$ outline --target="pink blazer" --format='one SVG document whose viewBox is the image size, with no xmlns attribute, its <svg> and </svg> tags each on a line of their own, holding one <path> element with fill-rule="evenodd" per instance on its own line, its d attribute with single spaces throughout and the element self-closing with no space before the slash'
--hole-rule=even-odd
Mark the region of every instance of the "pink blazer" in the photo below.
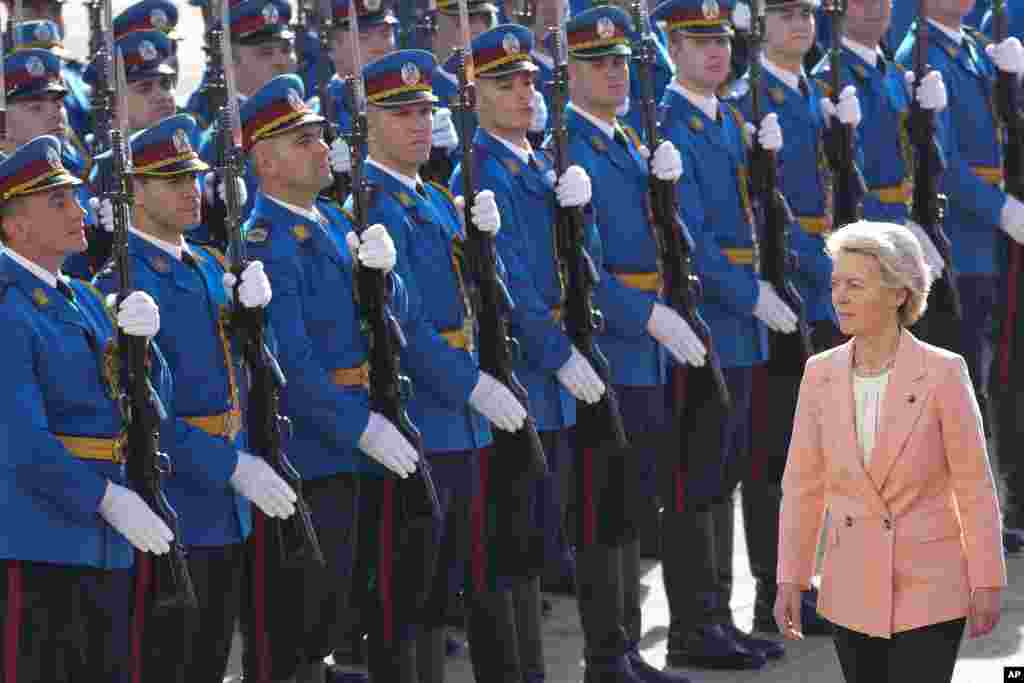
<svg viewBox="0 0 1024 683">
<path fill-rule="evenodd" d="M 817 610 L 830 621 L 873 636 L 890 637 L 892 633 L 966 616 L 972 588 L 1006 586 L 1000 516 L 979 410 L 963 358 L 955 354 L 924 343 L 904 331 L 886 390 L 875 448 L 867 468 L 856 436 L 852 376 L 852 341 L 809 359 L 804 372 L 783 481 L 777 581 L 809 586 L 826 508 L 831 517 Z"/>
</svg>

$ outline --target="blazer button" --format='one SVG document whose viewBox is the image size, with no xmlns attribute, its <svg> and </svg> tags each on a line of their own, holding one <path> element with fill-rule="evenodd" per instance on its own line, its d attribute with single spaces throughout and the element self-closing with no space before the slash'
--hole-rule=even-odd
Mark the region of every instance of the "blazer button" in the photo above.
<svg viewBox="0 0 1024 683">
<path fill-rule="evenodd" d="M 884 521 L 884 525 L 886 530 L 891 530 L 892 526 L 892 523 L 890 519 L 886 518 Z"/>
<path fill-rule="evenodd" d="M 853 520 L 851 516 L 847 515 L 845 518 L 845 523 L 847 527 L 852 527 L 853 525 Z"/>
</svg>

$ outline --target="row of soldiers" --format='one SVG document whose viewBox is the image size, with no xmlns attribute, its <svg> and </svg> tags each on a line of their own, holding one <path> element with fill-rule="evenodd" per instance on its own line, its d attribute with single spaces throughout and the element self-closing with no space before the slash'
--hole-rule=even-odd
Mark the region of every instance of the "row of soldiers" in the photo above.
<svg viewBox="0 0 1024 683">
<path fill-rule="evenodd" d="M 0 479 L 13 513 L 3 538 L 4 680 L 220 680 L 237 620 L 243 624 L 247 680 L 343 681 L 349 641 L 365 637 L 371 681 L 444 681 L 445 616 L 456 593 L 464 594 L 475 678 L 512 683 L 545 681 L 539 575 L 570 558 L 583 631 L 586 682 L 681 682 L 684 668 L 756 669 L 785 654 L 781 643 L 737 629 L 730 608 L 734 493 L 742 485 L 744 528 L 756 587 L 754 631 L 772 634 L 781 477 L 805 354 L 839 342 L 822 239 L 841 219 L 840 155 L 827 153 L 825 141 L 842 128 L 851 132 L 864 218 L 905 223 L 917 233 L 931 265 L 961 299 L 933 301 L 921 335 L 964 354 L 996 429 L 1011 516 L 1024 492 L 1005 444 L 1016 443 L 1014 249 L 1024 238 L 1024 206 L 1003 187 L 1007 120 L 993 103 L 998 79 L 1024 73 L 1024 49 L 1015 37 L 996 41 L 963 26 L 972 2 L 936 0 L 899 46 L 892 46 L 889 0 L 848 0 L 839 59 L 806 66 L 815 47 L 817 4 L 809 0 L 770 0 L 754 9 L 714 0 L 664 0 L 645 25 L 616 6 L 576 7 L 564 22 L 561 4 L 537 3 L 533 22 L 498 24 L 503 7 L 470 0 L 460 27 L 458 2 L 441 1 L 430 25 L 434 52 L 397 48 L 394 9 L 380 0 L 334 1 L 326 50 L 296 59 L 290 5 L 278 0 L 244 0 L 227 6 L 246 171 L 243 185 L 209 171 L 224 144 L 207 81 L 176 116 L 175 4 L 146 0 L 120 14 L 113 27 L 128 83 L 118 111 L 130 138 L 134 208 L 128 243 L 133 294 L 111 299 L 122 274 L 109 260 L 116 210 L 97 183 L 112 160 L 99 155 L 87 98 L 100 73 L 62 53 L 58 5 L 26 2 L 34 19 L 17 18 L 15 49 L 4 57 L 7 156 L 0 164 L 0 311 L 10 331 L 0 363 L 16 390 L 7 394 L 7 474 Z M 128 485 L 117 342 L 128 335 L 150 339 L 151 376 L 164 408 L 159 441 L 173 466 L 164 488 L 180 524 L 166 525 Z M 285 446 L 302 482 L 294 487 L 253 451 L 247 421 L 251 372 L 237 343 L 231 306 L 263 311 L 283 376 L 280 411 L 291 423 Z M 382 275 L 410 386 L 404 402 L 421 440 L 376 408 L 362 278 L 371 270 Z M 525 391 L 481 369 L 482 274 L 472 249 L 490 243 L 509 303 L 501 313 L 518 345 L 514 370 Z M 671 616 L 664 672 L 641 656 L 640 536 L 656 533 Z M 199 606 L 190 610 L 158 610 L 130 552 L 160 555 L 183 543 Z M 931 112 L 950 251 L 933 227 L 916 224 L 915 171 L 923 164 L 909 112 Z M 306 505 L 325 561 L 283 564 L 266 526 Z M 597 354 L 571 334 L 572 250 L 587 254 L 593 307 L 602 313 Z M 666 242 L 681 238 L 700 291 L 698 315 L 670 300 Z M 233 270 L 222 254 L 231 229 L 201 219 L 238 193 L 249 266 Z M 507 448 L 508 436 L 536 430 L 550 473 L 521 489 L 523 454 Z M 400 484 L 430 473 L 437 509 L 424 517 L 403 508 Z M 473 121 L 457 76 L 466 74 L 460 31 L 468 28 L 476 91 Z M 767 227 L 763 184 L 771 174 L 787 208 L 782 226 Z M 670 186 L 676 234 L 667 237 L 653 189 Z M 591 418 L 595 406 L 612 406 L 626 438 L 614 438 Z M 828 633 L 807 586 L 803 633 Z M 581 227 L 578 244 L 566 245 L 559 227 L 571 214 Z M 780 280 L 769 263 L 781 229 L 786 267 Z M 346 176 L 359 181 L 353 196 L 322 195 Z M 914 44 L 926 37 L 928 71 L 913 69 Z M 760 35 L 746 62 L 735 59 L 744 34 Z M 645 84 L 658 104 L 658 126 L 649 125 Z M 1010 516 L 1006 543 L 1019 543 L 1020 519 Z M 649 74 L 630 56 L 641 49 L 653 57 Z M 365 122 L 365 148 L 345 142 Z M 203 10 L 212 29 L 221 15 Z"/>
</svg>

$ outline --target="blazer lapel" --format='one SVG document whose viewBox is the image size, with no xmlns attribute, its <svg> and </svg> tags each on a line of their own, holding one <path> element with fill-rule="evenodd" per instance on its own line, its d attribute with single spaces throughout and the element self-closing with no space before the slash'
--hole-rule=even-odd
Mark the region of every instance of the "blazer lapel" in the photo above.
<svg viewBox="0 0 1024 683">
<path fill-rule="evenodd" d="M 880 492 L 895 461 L 901 453 L 922 412 L 927 397 L 925 384 L 922 380 L 926 377 L 926 368 L 920 343 L 908 332 L 904 330 L 882 404 L 882 422 L 868 469 L 869 474 L 876 488 Z"/>
</svg>

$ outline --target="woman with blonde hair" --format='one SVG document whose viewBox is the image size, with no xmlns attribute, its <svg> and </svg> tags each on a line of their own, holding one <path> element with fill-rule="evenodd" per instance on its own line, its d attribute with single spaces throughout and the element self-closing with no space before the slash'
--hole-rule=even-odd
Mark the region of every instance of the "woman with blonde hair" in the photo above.
<svg viewBox="0 0 1024 683">
<path fill-rule="evenodd" d="M 978 405 L 963 357 L 921 342 L 906 330 L 924 314 L 932 278 L 915 235 L 900 225 L 861 221 L 832 233 L 826 245 L 833 262 L 832 299 L 842 331 L 851 341 L 809 359 L 803 376 L 784 478 L 780 521 L 778 590 L 774 616 L 783 635 L 801 639 L 800 591 L 809 587 L 826 509 L 831 517 L 817 610 L 834 625 L 835 648 L 847 683 L 917 680 L 932 682 L 950 681 L 966 622 L 972 638 L 989 633 L 999 620 L 1002 587 L 1006 585 L 999 510 Z"/>
</svg>

